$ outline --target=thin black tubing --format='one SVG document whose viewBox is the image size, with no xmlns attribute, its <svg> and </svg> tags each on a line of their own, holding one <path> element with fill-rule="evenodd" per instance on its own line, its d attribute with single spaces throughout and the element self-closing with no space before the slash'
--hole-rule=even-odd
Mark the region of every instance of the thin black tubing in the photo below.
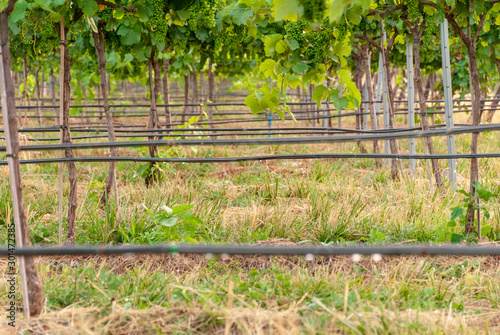
<svg viewBox="0 0 500 335">
<path fill-rule="evenodd" d="M 357 133 L 361 132 L 380 133 L 399 131 L 408 131 L 421 129 L 421 127 L 409 128 L 394 128 L 370 130 L 360 130 L 344 128 L 322 127 L 281 127 L 279 128 L 201 128 L 186 128 L 182 129 L 176 128 L 172 128 L 150 129 L 150 128 L 135 130 L 128 130 L 116 129 L 115 133 L 135 133 L 152 132 L 150 133 L 159 132 L 175 131 L 188 132 L 221 132 L 230 131 L 234 132 L 271 131 L 273 132 L 278 131 L 289 131 L 302 130 L 308 133 L 308 131 L 329 131 L 350 132 Z M 35 128 L 26 128 L 18 129 L 18 132 L 28 133 L 33 132 L 59 132 L 62 127 L 56 126 L 51 127 Z M 101 132 L 105 133 L 109 130 L 105 128 L 81 129 L 77 127 L 73 127 L 69 130 L 72 132 Z M 438 125 L 430 125 L 431 128 L 445 127 L 445 124 L 440 124 Z M 473 126 L 469 124 L 454 124 L 454 126 L 462 126 L 466 127 L 468 126 Z M 1 133 L 4 129 L 0 129 Z"/>
<path fill-rule="evenodd" d="M 407 154 L 360 154 L 362 153 L 346 154 L 340 153 L 338 154 L 294 154 L 272 155 L 261 156 L 206 158 L 161 158 L 157 157 L 153 158 L 149 157 L 91 157 L 56 158 L 25 160 L 20 160 L 20 164 L 39 164 L 56 163 L 79 162 L 139 162 L 168 163 L 222 163 L 252 161 L 283 160 L 316 159 L 371 159 L 375 158 L 400 159 L 421 159 L 425 160 L 436 159 L 460 159 L 483 158 L 500 158 L 500 153 L 454 154 L 436 154 L 432 155 L 428 154 L 417 154 L 413 155 Z M 0 161 L 0 166 L 7 165 L 7 161 Z"/>
<path fill-rule="evenodd" d="M 183 129 L 176 129 L 172 132 L 167 134 L 161 134 L 166 131 L 162 129 L 160 130 L 155 130 L 149 133 L 136 134 L 115 135 L 115 137 L 122 138 L 131 138 L 154 137 L 154 136 L 162 138 L 169 137 L 209 137 L 232 136 L 268 136 L 270 131 L 262 132 L 226 132 L 218 133 L 196 134 L 182 134 Z M 350 133 L 361 133 L 372 134 L 389 133 L 411 131 L 420 130 L 422 127 L 417 127 L 413 128 L 399 128 L 389 129 L 367 130 L 340 129 L 338 130 L 323 130 L 316 128 L 310 128 L 306 131 L 283 131 L 279 128 L 274 128 L 271 135 L 293 135 L 328 134 L 332 135 Z M 104 138 L 109 136 L 104 133 L 103 135 L 73 136 L 72 140 Z M 59 137 L 54 137 L 52 138 L 28 138 L 27 141 L 60 141 Z M 439 124 L 441 125 L 433 125 L 432 128 L 438 128 L 445 127 L 446 125 Z M 6 138 L 0 137 L 1 140 Z"/>
<path fill-rule="evenodd" d="M 40 151 L 49 150 L 82 149 L 108 148 L 117 147 L 136 147 L 159 146 L 216 146 L 221 145 L 225 146 L 242 145 L 266 145 L 289 144 L 320 143 L 337 143 L 357 141 L 368 141 L 390 139 L 414 138 L 438 136 L 444 136 L 454 134 L 475 133 L 500 130 L 500 124 L 485 125 L 455 128 L 451 129 L 434 130 L 413 132 L 384 134 L 380 135 L 365 135 L 357 136 L 353 135 L 341 136 L 308 137 L 286 138 L 260 138 L 240 139 L 198 140 L 163 140 L 141 141 L 106 142 L 96 143 L 71 143 L 61 144 L 31 145 L 21 146 L 21 151 Z M 7 147 L 1 146 L 0 152 L 5 152 Z"/>
<path fill-rule="evenodd" d="M 202 245 L 198 244 L 182 245 L 129 246 L 113 247 L 108 246 L 48 247 L 36 247 L 20 248 L 15 250 L 15 256 L 57 256 L 80 255 L 131 255 L 154 254 L 206 254 L 219 255 L 223 254 L 232 255 L 266 255 L 297 256 L 314 255 L 318 256 L 365 255 L 404 256 L 412 255 L 431 256 L 500 256 L 500 246 L 431 246 L 427 245 L 407 246 L 333 246 L 329 247 L 319 246 L 262 246 L 240 245 Z M 0 257 L 8 257 L 10 254 L 8 248 L 0 248 Z"/>
<path fill-rule="evenodd" d="M 214 103 L 189 103 L 161 104 L 157 104 L 157 107 L 175 107 L 192 106 L 194 107 L 203 105 L 206 106 L 247 106 L 242 102 L 218 102 Z M 112 104 L 108 105 L 112 108 L 129 107 L 150 107 L 150 104 L 138 104 L 134 105 L 128 104 Z M 16 106 L 16 108 L 21 109 L 35 109 L 40 107 L 47 108 L 59 108 L 60 106 L 45 105 L 41 106 L 33 105 L 27 106 Z M 293 102 L 279 103 L 292 106 L 297 105 L 313 105 L 318 104 L 314 101 L 309 102 Z M 69 108 L 86 108 L 90 107 L 95 108 L 103 108 L 103 105 L 95 104 L 90 105 L 70 105 Z M 480 101 L 482 103 L 500 101 L 500 99 L 485 99 Z M 472 101 L 469 99 L 454 99 L 453 102 L 467 102 Z M 427 100 L 428 103 L 444 102 L 444 100 Z M 407 100 L 399 100 L 394 103 L 407 103 Z M 361 101 L 361 103 L 369 103 L 369 101 Z M 383 101 L 372 101 L 376 103 L 378 102 L 380 103 Z M 420 102 L 417 99 L 415 102 L 416 103 Z"/>
</svg>

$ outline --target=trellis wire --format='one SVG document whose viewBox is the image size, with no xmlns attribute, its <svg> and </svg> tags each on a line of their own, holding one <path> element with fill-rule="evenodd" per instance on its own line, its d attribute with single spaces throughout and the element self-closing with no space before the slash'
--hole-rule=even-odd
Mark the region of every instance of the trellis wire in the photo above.
<svg viewBox="0 0 500 335">
<path fill-rule="evenodd" d="M 337 143 L 357 141 L 368 141 L 388 139 L 395 139 L 440 136 L 444 136 L 452 134 L 461 134 L 475 132 L 495 131 L 500 130 L 500 124 L 490 124 L 488 125 L 472 126 L 449 129 L 399 133 L 391 133 L 379 135 L 364 135 L 358 136 L 352 135 L 332 137 L 317 137 L 275 138 L 228 139 L 208 140 L 210 139 L 186 140 L 163 140 L 141 141 L 104 142 L 96 143 L 79 143 L 61 144 L 31 145 L 21 146 L 21 151 L 35 151 L 50 150 L 73 149 L 89 149 L 119 147 L 144 147 L 153 145 L 158 146 L 191 146 L 195 145 L 204 146 L 217 146 L 224 145 L 228 146 L 239 145 L 296 144 L 313 143 Z M 1 146 L 0 152 L 5 151 L 5 147 Z"/>
<path fill-rule="evenodd" d="M 283 160 L 316 159 L 339 159 L 343 158 L 348 159 L 369 159 L 373 158 L 396 159 L 420 159 L 424 160 L 437 159 L 459 159 L 482 158 L 500 158 L 500 153 L 452 154 L 380 154 L 360 153 L 346 154 L 341 153 L 337 154 L 292 154 L 274 155 L 254 156 L 232 157 L 186 158 L 171 158 L 149 157 L 85 157 L 63 158 L 31 159 L 33 160 L 20 160 L 20 164 L 35 164 L 56 163 L 79 162 L 146 162 L 169 163 L 221 163 L 250 161 Z M 0 166 L 7 165 L 7 161 L 0 161 Z"/>
</svg>

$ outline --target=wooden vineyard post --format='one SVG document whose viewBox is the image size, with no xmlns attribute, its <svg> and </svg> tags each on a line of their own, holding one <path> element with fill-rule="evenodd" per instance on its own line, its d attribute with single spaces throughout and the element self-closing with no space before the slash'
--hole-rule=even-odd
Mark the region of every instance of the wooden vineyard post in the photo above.
<svg viewBox="0 0 500 335">
<path fill-rule="evenodd" d="M 59 79 L 60 79 L 60 107 L 59 116 L 60 138 L 60 144 L 63 144 L 64 133 L 63 132 L 63 125 L 64 103 L 64 77 L 63 72 L 64 67 L 65 49 L 61 44 L 66 42 L 61 40 L 60 42 L 61 46 L 60 51 L 60 65 L 61 67 Z M 61 161 L 58 165 L 59 189 L 59 230 L 58 237 L 59 245 L 62 245 L 63 215 L 62 217 L 63 205 L 63 164 Z M 64 36 L 64 22 L 62 18 L 61 19 L 60 28 L 61 32 L 60 37 Z M 60 158 L 63 158 L 63 150 L 60 150 Z"/>
<path fill-rule="evenodd" d="M 213 107 L 211 104 L 215 101 L 214 97 L 215 83 L 215 77 L 213 71 L 213 65 L 211 60 L 209 58 L 208 73 L 208 98 L 209 102 L 208 107 L 208 111 L 209 127 L 214 128 L 213 120 Z"/>
<path fill-rule="evenodd" d="M 441 38 L 442 66 L 443 70 L 443 83 L 445 106 L 445 117 L 447 130 L 450 131 L 454 128 L 453 111 L 452 89 L 451 84 L 451 78 L 450 55 L 448 31 L 448 22 L 445 18 L 441 24 L 440 22 Z M 453 191 L 456 190 L 456 185 L 457 181 L 456 176 L 456 160 L 451 157 L 448 162 L 450 187 Z M 454 135 L 451 134 L 447 136 L 447 146 L 448 154 L 455 155 L 455 142 Z"/>
<path fill-rule="evenodd" d="M 164 59 L 163 62 L 164 66 L 163 83 L 164 98 L 165 110 L 165 117 L 166 127 L 167 129 L 172 128 L 171 112 L 170 109 L 169 89 L 168 76 L 170 60 L 168 59 Z"/>
<path fill-rule="evenodd" d="M 70 93 L 71 93 L 70 81 L 71 83 L 70 68 L 71 58 L 67 47 L 66 34 L 66 30 L 63 19 L 61 19 L 60 28 L 60 36 L 61 68 L 60 70 L 61 84 L 62 89 L 60 99 L 62 101 L 61 120 L 62 143 L 71 143 L 71 137 L 69 119 Z M 71 245 L 75 244 L 75 230 L 77 199 L 77 174 L 75 162 L 71 161 L 67 163 L 68 169 L 69 193 L 68 202 L 67 227 L 65 244 Z M 74 154 L 73 149 L 64 149 L 64 156 L 67 158 L 74 158 Z"/>
<path fill-rule="evenodd" d="M 383 102 L 383 129 L 389 129 L 389 108 L 387 80 L 385 78 L 384 66 L 384 62 L 382 52 L 379 59 L 379 77 L 382 79 L 382 93 L 381 97 Z M 390 145 L 389 144 L 389 140 L 384 140 L 384 154 L 389 154 L 390 153 L 389 149 Z M 381 39 L 381 45 L 384 49 L 386 38 L 386 34 L 384 30 Z M 384 162 L 387 166 L 390 159 L 385 159 Z M 380 69 L 382 69 L 382 72 L 380 72 Z M 382 25 L 383 28 L 383 22 Z"/>
<path fill-rule="evenodd" d="M 20 148 L 18 134 L 18 125 L 15 107 L 15 90 L 11 75 L 11 58 L 10 54 L 8 21 L 10 13 L 14 10 L 15 0 L 9 0 L 6 8 L 0 12 L 0 75 L 1 99 L 8 166 L 9 168 L 10 187 L 14 216 L 14 223 L 16 246 L 22 248 L 31 244 L 29 230 L 24 208 L 20 171 L 20 159 L 19 161 Z M 23 308 L 26 318 L 33 316 L 37 316 L 41 313 L 44 301 L 42 284 L 39 273 L 32 256 L 18 256 L 21 280 L 21 287 L 23 299 Z M 15 249 L 12 251 L 15 256 Z"/>
<path fill-rule="evenodd" d="M 103 100 L 103 109 L 105 114 L 108 133 L 108 138 L 110 142 L 115 142 L 116 140 L 112 116 L 110 111 L 109 98 L 109 89 L 106 89 L 109 85 L 110 76 L 106 78 L 106 70 L 107 62 L 105 58 L 105 52 L 104 37 L 102 33 L 102 23 L 98 22 L 97 31 L 92 32 L 99 68 L 100 83 Z M 114 190 L 115 208 L 116 211 L 118 208 L 118 197 L 116 177 L 116 162 L 109 162 L 109 167 L 108 178 L 105 184 L 105 188 L 100 198 L 101 206 L 107 206 L 109 199 L 109 195 L 112 186 Z M 116 157 L 118 154 L 118 148 L 110 148 L 111 157 Z"/>
<path fill-rule="evenodd" d="M 383 71 L 382 56 L 380 52 L 379 56 L 377 80 L 376 88 L 375 105 L 375 113 L 376 123 L 378 126 L 379 122 L 379 117 L 381 109 L 382 91 L 383 75 Z"/>
<path fill-rule="evenodd" d="M 370 115 L 371 129 L 375 130 L 379 128 L 378 121 L 378 117 L 377 117 L 374 103 L 373 98 L 373 91 L 371 70 L 370 62 L 371 64 L 370 50 L 368 44 L 365 47 L 365 60 L 364 64 L 365 68 L 365 72 L 367 83 L 367 92 L 368 106 Z M 378 140 L 373 140 L 373 152 L 376 154 L 380 154 L 380 149 L 379 145 Z M 381 163 L 379 158 L 375 158 L 375 163 L 377 168 L 380 168 L 382 164 Z"/>
<path fill-rule="evenodd" d="M 409 128 L 415 128 L 415 121 L 414 100 L 415 96 L 413 72 L 413 44 L 410 42 L 406 42 L 407 69 L 407 76 L 408 98 L 408 122 Z M 415 138 L 409 138 L 409 151 L 410 155 L 416 155 L 416 149 Z M 416 159 L 409 159 L 409 165 L 410 175 L 414 175 L 416 172 Z"/>
</svg>

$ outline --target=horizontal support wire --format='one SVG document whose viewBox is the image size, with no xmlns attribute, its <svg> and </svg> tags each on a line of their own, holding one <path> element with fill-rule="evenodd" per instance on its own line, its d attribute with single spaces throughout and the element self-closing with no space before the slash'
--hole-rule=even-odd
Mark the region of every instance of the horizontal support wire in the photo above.
<svg viewBox="0 0 500 335">
<path fill-rule="evenodd" d="M 378 154 L 360 153 L 346 154 L 340 153 L 338 154 L 288 154 L 276 155 L 254 156 L 234 157 L 186 158 L 132 157 L 85 157 L 63 158 L 34 159 L 30 160 L 20 160 L 20 164 L 35 164 L 56 163 L 79 162 L 145 162 L 168 163 L 221 163 L 251 161 L 282 160 L 317 159 L 367 159 L 374 158 L 397 159 L 420 159 L 424 160 L 437 159 L 459 159 L 482 158 L 500 158 L 500 153 L 452 154 L 417 154 L 413 155 L 409 154 Z M 7 165 L 7 161 L 0 161 L 0 166 Z"/>
<path fill-rule="evenodd" d="M 324 127 L 291 127 L 265 128 L 257 127 L 255 128 L 172 128 L 165 128 L 155 129 L 149 128 L 133 130 L 129 129 L 128 130 L 116 129 L 114 133 L 145 133 L 182 132 L 182 133 L 189 132 L 239 132 L 238 135 L 242 132 L 257 132 L 266 131 L 266 135 L 270 132 L 289 131 L 303 131 L 306 133 L 317 131 L 336 131 L 340 133 L 345 133 L 349 132 L 356 133 L 380 133 L 418 130 L 422 127 L 408 128 L 397 128 L 368 130 L 360 130 L 344 128 Z M 51 126 L 53 127 L 33 128 L 26 128 L 18 129 L 18 132 L 24 133 L 37 132 L 59 132 L 62 127 L 58 126 Z M 83 128 L 73 127 L 69 130 L 73 133 L 88 133 L 97 132 L 108 133 L 108 128 Z M 445 127 L 445 124 L 441 124 L 437 125 L 430 125 L 431 128 L 438 128 Z M 455 126 L 472 126 L 469 124 L 455 124 Z M 4 132 L 1 128 L 0 132 Z"/>
<path fill-rule="evenodd" d="M 141 131 L 137 131 L 131 134 L 120 134 L 114 136 L 118 138 L 135 138 L 148 137 L 169 138 L 173 137 L 177 138 L 194 137 L 212 137 L 233 136 L 237 136 L 241 137 L 246 136 L 268 136 L 270 132 L 273 135 L 296 135 L 327 134 L 332 135 L 350 133 L 376 134 L 385 133 L 400 132 L 420 130 L 422 127 L 416 127 L 412 128 L 399 128 L 389 129 L 365 130 L 367 131 L 350 129 L 328 130 L 321 130 L 321 128 L 307 128 L 307 131 L 281 131 L 283 128 L 273 128 L 269 129 L 265 132 L 223 132 L 200 134 L 183 134 L 184 130 L 182 129 L 175 129 L 164 135 L 163 132 L 168 132 L 163 129 L 155 129 L 148 133 L 141 133 Z M 105 134 L 101 135 L 72 136 L 71 140 L 89 139 L 106 138 L 109 136 Z M 33 138 L 29 137 L 27 141 L 60 141 L 60 138 Z M 440 125 L 433 125 L 432 128 L 439 128 L 447 126 L 442 124 Z M 188 129 L 194 132 L 198 129 Z M 466 124 L 462 126 L 471 126 Z M 0 139 L 4 139 L 2 136 Z"/>
<path fill-rule="evenodd" d="M 157 107 L 180 107 L 189 106 L 193 107 L 206 106 L 248 106 L 243 102 L 220 102 L 218 103 L 179 103 L 161 104 L 157 104 Z M 110 108 L 139 107 L 150 107 L 150 104 L 109 104 Z M 41 106 L 33 105 L 25 105 L 23 106 L 16 106 L 16 109 L 36 109 L 41 107 L 46 108 L 59 108 L 59 105 L 45 105 Z M 310 101 L 308 102 L 281 102 L 280 105 L 288 105 L 292 106 L 301 105 L 315 105 L 318 103 L 314 101 Z M 105 106 L 102 104 L 93 104 L 89 105 L 70 105 L 69 108 L 102 108 Z M 480 101 L 482 103 L 500 101 L 500 99 L 485 99 Z M 426 100 L 427 103 L 444 103 L 444 100 Z M 454 99 L 453 102 L 470 102 L 470 99 Z M 407 100 L 395 100 L 394 103 L 407 103 Z M 361 101 L 361 103 L 368 103 L 368 101 Z M 420 103 L 417 99 L 414 103 Z M 383 101 L 372 101 L 375 103 Z"/>
<path fill-rule="evenodd" d="M 29 145 L 21 146 L 21 151 L 40 151 L 49 150 L 82 149 L 109 148 L 116 147 L 136 147 L 159 146 L 210 146 L 257 145 L 295 144 L 314 143 L 337 143 L 357 141 L 368 141 L 388 139 L 418 138 L 422 137 L 445 136 L 452 134 L 456 134 L 475 133 L 500 130 L 500 124 L 483 125 L 464 127 L 459 127 L 451 129 L 443 129 L 424 131 L 416 131 L 401 133 L 393 133 L 377 135 L 357 135 L 312 137 L 278 138 L 261 138 L 239 139 L 224 139 L 210 140 L 206 139 L 188 140 L 162 140 L 140 141 L 103 142 L 97 143 L 78 143 L 35 145 Z M 5 152 L 7 147 L 1 146 L 0 152 Z"/>
<path fill-rule="evenodd" d="M 376 254 L 390 256 L 420 255 L 425 256 L 496 256 L 500 255 L 500 247 L 496 246 L 431 246 L 427 245 L 405 246 L 336 246 L 332 247 L 316 246 L 299 246 L 295 247 L 287 246 L 261 246 L 239 245 L 181 245 L 133 246 L 112 247 L 106 246 L 56 247 L 38 247 L 20 248 L 15 250 L 15 256 L 56 256 L 79 255 L 126 255 L 124 256 L 147 254 L 191 254 L 264 255 L 299 256 L 306 255 L 329 256 L 352 255 L 372 255 Z M 9 256 L 9 250 L 5 247 L 0 249 L 0 258 Z"/>
</svg>

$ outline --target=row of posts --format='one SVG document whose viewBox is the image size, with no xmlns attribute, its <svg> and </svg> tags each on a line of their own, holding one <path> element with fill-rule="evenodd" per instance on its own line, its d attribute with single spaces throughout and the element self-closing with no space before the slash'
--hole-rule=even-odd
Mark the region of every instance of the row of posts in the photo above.
<svg viewBox="0 0 500 335">
<path fill-rule="evenodd" d="M 453 113 L 453 105 L 451 81 L 450 58 L 448 27 L 448 23 L 445 19 L 440 25 L 440 32 L 442 60 L 444 94 L 446 129 L 450 130 L 454 128 Z M 389 110 L 388 89 L 386 81 L 384 79 L 384 70 L 383 57 L 379 57 L 378 72 L 376 89 L 375 105 L 376 115 L 380 114 L 381 106 L 383 110 L 383 125 L 384 129 L 389 129 Z M 407 74 L 408 108 L 408 125 L 410 129 L 415 127 L 415 111 L 414 107 L 415 101 L 414 75 L 413 54 L 413 43 L 407 41 L 406 46 Z M 366 82 L 362 89 L 362 99 L 364 102 L 364 109 L 362 125 L 363 130 L 368 130 L 368 95 L 367 82 Z M 450 158 L 448 164 L 450 186 L 454 189 L 456 188 L 456 159 Z M 447 152 L 451 155 L 455 155 L 455 144 L 454 135 L 447 135 Z M 415 138 L 409 138 L 409 155 L 416 155 L 416 149 Z M 409 164 L 410 174 L 414 175 L 416 171 L 416 159 L 410 159 Z M 389 140 L 384 140 L 384 153 L 389 155 L 390 151 Z M 385 31 L 381 38 L 381 45 L 385 45 Z M 325 105 L 325 116 L 329 114 Z M 341 129 L 340 117 L 338 117 L 339 127 Z"/>
<path fill-rule="evenodd" d="M 453 113 L 453 105 L 451 81 L 450 58 L 448 27 L 448 21 L 445 19 L 440 25 L 440 33 L 442 60 L 444 94 L 446 129 L 450 130 L 454 128 Z M 377 115 L 379 115 L 382 101 L 383 115 L 383 125 L 384 129 L 389 129 L 389 112 L 388 89 L 386 80 L 384 80 L 384 70 L 383 57 L 379 57 L 376 98 L 375 110 Z M 415 111 L 414 107 L 415 101 L 414 75 L 413 54 L 413 43 L 407 41 L 406 46 L 407 74 L 408 108 L 408 125 L 410 129 L 415 128 Z M 365 84 L 362 90 L 362 99 L 364 102 L 364 111 L 362 120 L 362 130 L 368 130 L 368 97 L 367 80 Z M 448 164 L 450 186 L 454 189 L 456 188 L 456 159 L 450 158 Z M 455 144 L 454 135 L 450 134 L 447 137 L 447 148 L 448 154 L 455 155 Z M 328 117 L 330 113 L 328 109 L 328 103 L 324 101 L 323 108 L 323 124 L 324 128 L 328 128 Z M 415 138 L 409 138 L 409 151 L 410 155 L 416 155 L 416 145 Z M 410 174 L 414 175 L 416 171 L 416 159 L 409 159 L 409 166 Z M 389 155 L 390 151 L 389 140 L 384 140 L 384 153 Z M 269 130 L 272 126 L 272 114 L 268 113 L 268 122 Z M 386 36 L 385 30 L 381 37 L 381 45 L 385 45 Z M 341 128 L 341 113 L 339 110 L 338 119 L 338 128 Z M 271 129 L 270 131 L 269 137 L 271 137 Z"/>
</svg>

